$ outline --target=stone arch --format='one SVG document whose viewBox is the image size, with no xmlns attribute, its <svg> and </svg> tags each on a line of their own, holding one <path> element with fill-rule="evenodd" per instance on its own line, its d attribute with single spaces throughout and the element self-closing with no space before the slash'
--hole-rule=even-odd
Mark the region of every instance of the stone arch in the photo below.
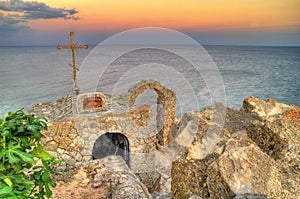
<svg viewBox="0 0 300 199">
<path fill-rule="evenodd" d="M 129 90 L 130 97 L 129 100 L 129 106 L 133 108 L 136 100 L 138 96 L 148 89 L 153 89 L 157 94 L 157 128 L 158 132 L 156 136 L 159 145 L 163 146 L 167 146 L 170 140 L 171 135 L 170 134 L 171 128 L 173 125 L 175 121 L 176 115 L 176 96 L 175 92 L 162 86 L 160 83 L 154 80 L 143 80 L 143 81 L 137 84 L 136 86 Z"/>
<path fill-rule="evenodd" d="M 102 135 L 95 141 L 92 152 L 92 158 L 95 159 L 99 159 L 112 155 L 118 155 L 122 157 L 130 168 L 130 149 L 129 142 L 126 136 L 120 133 L 106 133 Z"/>
</svg>

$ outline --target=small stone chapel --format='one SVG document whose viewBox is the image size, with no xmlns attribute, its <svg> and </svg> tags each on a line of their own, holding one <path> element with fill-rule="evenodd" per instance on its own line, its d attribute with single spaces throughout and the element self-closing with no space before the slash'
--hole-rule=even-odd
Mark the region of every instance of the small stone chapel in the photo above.
<svg viewBox="0 0 300 199">
<path fill-rule="evenodd" d="M 92 159 L 99 159 L 111 155 L 118 155 L 124 158 L 131 170 L 139 176 L 144 184 L 148 187 L 152 187 L 159 177 L 155 170 L 155 151 L 168 145 L 172 137 L 171 130 L 174 125 L 176 116 L 176 94 L 171 90 L 166 88 L 156 81 L 152 80 L 144 80 L 132 88 L 125 94 L 118 96 L 110 96 L 99 92 L 76 94 L 66 96 L 54 102 L 49 102 L 33 105 L 29 112 L 38 116 L 45 116 L 48 120 L 48 131 L 44 132 L 45 137 L 43 138 L 42 143 L 47 151 L 57 158 L 62 158 L 67 161 L 63 169 L 70 170 L 74 170 L 78 169 L 86 162 Z M 157 110 L 155 110 L 149 105 L 136 106 L 135 101 L 139 95 L 152 88 L 157 94 Z"/>
</svg>

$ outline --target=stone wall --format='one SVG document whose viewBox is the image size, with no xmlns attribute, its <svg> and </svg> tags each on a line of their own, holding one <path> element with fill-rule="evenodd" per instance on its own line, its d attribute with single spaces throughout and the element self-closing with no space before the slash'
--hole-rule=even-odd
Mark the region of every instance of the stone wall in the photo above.
<svg viewBox="0 0 300 199">
<path fill-rule="evenodd" d="M 49 130 L 44 132 L 44 136 L 42 139 L 42 143 L 47 151 L 56 157 L 64 159 L 66 162 L 64 166 L 59 169 L 75 170 L 79 169 L 83 163 L 92 159 L 92 152 L 95 141 L 102 135 L 108 132 L 114 133 L 120 133 L 126 136 L 129 141 L 130 149 L 131 169 L 137 173 L 150 172 L 154 171 L 154 157 L 150 152 L 156 149 L 155 125 L 142 126 L 138 126 L 135 124 L 135 120 L 131 120 L 131 116 L 140 117 L 139 122 L 146 123 L 150 123 L 150 119 L 151 111 L 150 107 L 142 107 L 127 113 L 112 113 L 100 116 L 74 118 L 56 122 L 49 123 Z"/>
<path fill-rule="evenodd" d="M 92 153 L 95 141 L 101 136 L 107 133 L 119 133 L 125 136 L 129 140 L 130 158 L 130 165 L 133 172 L 137 174 L 150 190 L 160 177 L 155 168 L 155 150 L 167 144 L 172 137 L 170 132 L 172 127 L 175 123 L 176 109 L 176 97 L 174 92 L 165 88 L 159 83 L 155 81 L 149 80 L 140 83 L 123 95 L 117 96 L 110 96 L 98 92 L 81 94 L 77 96 L 67 96 L 60 99 L 55 102 L 49 102 L 35 105 L 28 111 L 39 116 L 44 116 L 48 118 L 48 131 L 43 132 L 44 136 L 42 142 L 46 150 L 50 152 L 53 156 L 64 159 L 66 162 L 60 166 L 60 169 L 70 171 L 76 171 L 86 162 L 92 159 Z M 162 108 L 154 111 L 149 105 L 145 105 L 138 107 L 135 106 L 135 99 L 147 89 L 154 89 L 158 94 L 158 107 Z M 97 99 L 101 99 L 101 108 L 97 101 L 96 107 L 85 109 L 84 104 L 85 100 Z M 162 130 L 157 126 L 163 126 Z"/>
<path fill-rule="evenodd" d="M 34 104 L 31 106 L 33 107 L 28 110 L 29 114 L 33 114 L 39 117 L 45 117 L 50 121 L 59 121 L 72 116 L 73 114 L 72 108 L 73 106 L 73 100 L 74 96 L 72 95 L 68 95 L 59 99 L 54 102 L 45 102 L 38 104 Z"/>
</svg>

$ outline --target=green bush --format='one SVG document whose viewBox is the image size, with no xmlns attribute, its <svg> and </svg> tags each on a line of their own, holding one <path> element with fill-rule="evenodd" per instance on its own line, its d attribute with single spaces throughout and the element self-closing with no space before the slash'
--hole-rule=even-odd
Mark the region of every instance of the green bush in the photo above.
<svg viewBox="0 0 300 199">
<path fill-rule="evenodd" d="M 58 163 L 59 161 L 51 156 L 48 152 L 44 151 L 40 143 L 40 140 L 42 136 L 41 131 L 47 129 L 46 119 L 34 117 L 33 115 L 26 115 L 23 110 L 20 110 L 15 112 L 10 112 L 7 116 L 0 120 L 0 198 L 13 199 L 36 199 L 34 198 L 43 199 L 46 197 L 50 198 L 52 194 L 50 187 L 55 187 L 56 185 L 51 178 L 51 176 L 54 172 L 51 167 L 53 165 Z"/>
</svg>

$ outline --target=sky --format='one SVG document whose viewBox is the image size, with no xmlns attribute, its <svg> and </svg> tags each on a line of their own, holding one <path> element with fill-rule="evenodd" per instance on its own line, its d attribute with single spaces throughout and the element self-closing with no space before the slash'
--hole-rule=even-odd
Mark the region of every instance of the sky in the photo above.
<svg viewBox="0 0 300 199">
<path fill-rule="evenodd" d="M 141 0 L 39 0 L 35 1 L 27 0 L 0 0 L 0 46 L 17 46 L 56 45 L 67 42 L 69 31 L 75 32 L 77 40 L 83 43 L 96 45 L 103 40 L 116 33 L 134 28 L 153 27 L 159 27 L 173 29 L 189 35 L 201 44 L 220 45 L 250 45 L 285 46 L 300 46 L 300 0 L 294 0 L 181 0 L 153 0 L 149 1 Z"/>
</svg>

